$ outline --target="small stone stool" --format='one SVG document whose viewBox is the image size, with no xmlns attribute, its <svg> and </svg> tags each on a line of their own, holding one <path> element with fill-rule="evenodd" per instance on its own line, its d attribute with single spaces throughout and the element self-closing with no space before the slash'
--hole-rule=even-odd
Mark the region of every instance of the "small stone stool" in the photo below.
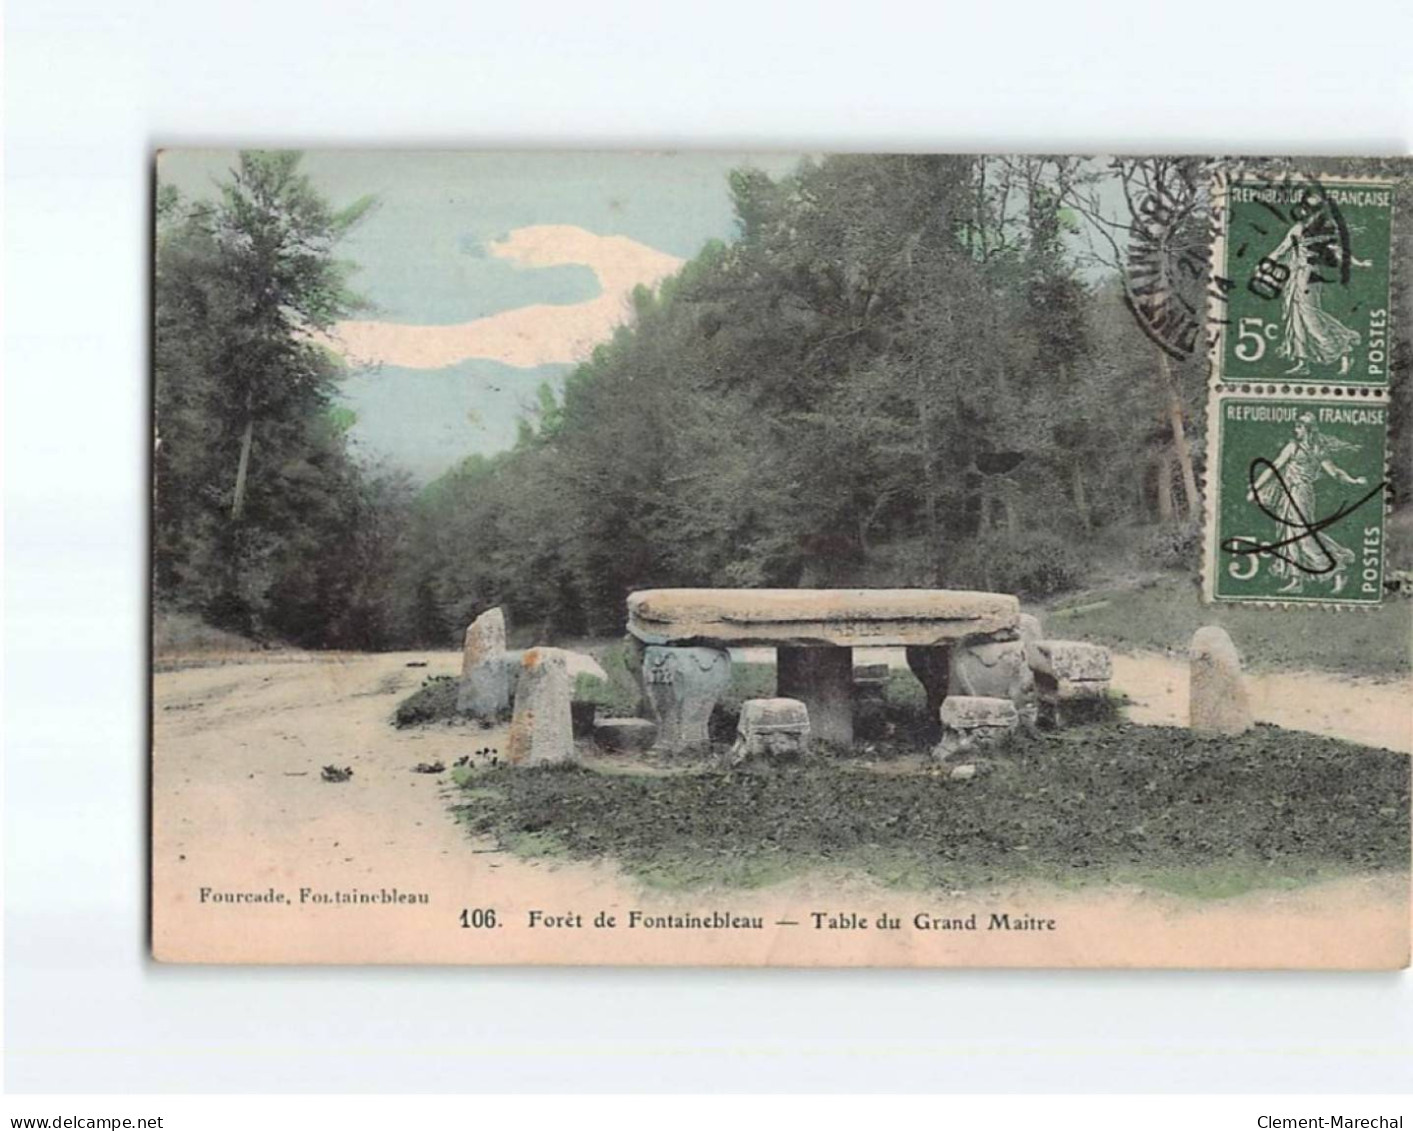
<svg viewBox="0 0 1413 1131">
<path fill-rule="evenodd" d="M 650 720 L 638 718 L 607 718 L 595 721 L 593 731 L 594 740 L 603 750 L 618 752 L 642 752 L 651 748 L 657 736 L 657 725 Z"/>
<path fill-rule="evenodd" d="M 737 740 L 731 751 L 732 764 L 759 757 L 774 762 L 797 761 L 809 752 L 810 724 L 807 708 L 801 701 L 785 698 L 747 700 L 742 706 L 737 727 Z"/>
<path fill-rule="evenodd" d="M 1112 674 L 1112 659 L 1107 649 L 1087 642 L 1056 640 L 1035 642 L 1032 657 L 1042 721 L 1059 728 L 1063 726 L 1068 705 L 1077 702 L 1104 700 L 1107 695 Z"/>
<path fill-rule="evenodd" d="M 1019 727 L 1020 718 L 1015 704 L 1008 698 L 981 696 L 949 695 L 940 708 L 942 738 L 932 753 L 938 761 L 944 761 L 956 754 L 972 750 L 977 746 L 992 742 Z"/>
</svg>

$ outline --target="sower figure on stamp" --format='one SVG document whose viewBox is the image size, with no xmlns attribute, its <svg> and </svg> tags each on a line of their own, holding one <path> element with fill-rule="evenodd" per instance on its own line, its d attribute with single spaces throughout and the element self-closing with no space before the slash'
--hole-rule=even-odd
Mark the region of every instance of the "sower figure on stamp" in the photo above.
<svg viewBox="0 0 1413 1131">
<path fill-rule="evenodd" d="M 1339 364 L 1339 375 L 1349 374 L 1354 350 L 1360 342 L 1360 334 L 1323 309 L 1319 287 L 1323 281 L 1316 272 L 1317 262 L 1328 262 L 1331 256 L 1344 253 L 1335 251 L 1335 242 L 1313 242 L 1309 239 L 1306 220 L 1294 223 L 1267 259 L 1287 271 L 1281 294 L 1283 337 L 1278 351 L 1280 356 L 1294 362 L 1286 375 L 1308 375 L 1310 362 L 1320 365 Z M 1348 252 L 1348 263 L 1355 267 L 1370 267 L 1372 261 L 1358 259 Z"/>
<path fill-rule="evenodd" d="M 1337 542 L 1322 529 L 1308 530 L 1320 522 L 1316 486 L 1321 473 L 1350 486 L 1366 485 L 1366 477 L 1351 475 L 1336 465 L 1331 457 L 1343 451 L 1357 451 L 1359 446 L 1318 431 L 1313 413 L 1301 413 L 1294 426 L 1294 435 L 1273 462 L 1265 465 L 1247 493 L 1248 502 L 1259 499 L 1264 510 L 1281 524 L 1280 541 L 1292 536 L 1292 531 L 1308 531 L 1283 545 L 1270 564 L 1271 572 L 1289 579 L 1279 592 L 1300 592 L 1307 574 L 1331 580 L 1334 594 L 1342 592 L 1348 581 L 1348 568 L 1357 555 Z"/>
</svg>

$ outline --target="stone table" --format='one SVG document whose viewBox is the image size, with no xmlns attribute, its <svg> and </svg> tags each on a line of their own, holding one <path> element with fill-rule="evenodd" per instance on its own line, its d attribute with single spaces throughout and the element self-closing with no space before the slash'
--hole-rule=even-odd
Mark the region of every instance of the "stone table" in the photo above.
<svg viewBox="0 0 1413 1131">
<path fill-rule="evenodd" d="M 777 696 L 804 701 L 815 740 L 844 746 L 852 744 L 852 649 L 856 647 L 905 647 L 909 665 L 927 690 L 929 717 L 935 720 L 947 689 L 951 650 L 955 644 L 1017 639 L 1020 609 L 1015 596 L 974 591 L 910 589 L 660 589 L 635 592 L 628 597 L 628 640 L 637 651 L 668 741 L 662 744 L 676 750 L 706 745 L 705 720 L 726 685 L 730 647 L 773 646 L 777 651 Z"/>
</svg>

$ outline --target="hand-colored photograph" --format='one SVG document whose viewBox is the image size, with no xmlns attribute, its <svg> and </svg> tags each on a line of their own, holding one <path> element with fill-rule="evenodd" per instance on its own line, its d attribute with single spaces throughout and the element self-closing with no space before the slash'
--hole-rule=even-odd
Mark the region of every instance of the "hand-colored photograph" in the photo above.
<svg viewBox="0 0 1413 1131">
<path fill-rule="evenodd" d="M 1395 969 L 1410 962 L 1410 758 L 1413 754 L 1412 166 L 1406 159 L 172 149 L 157 154 L 153 198 L 151 630 L 151 943 L 159 961 L 197 963 Z"/>
</svg>

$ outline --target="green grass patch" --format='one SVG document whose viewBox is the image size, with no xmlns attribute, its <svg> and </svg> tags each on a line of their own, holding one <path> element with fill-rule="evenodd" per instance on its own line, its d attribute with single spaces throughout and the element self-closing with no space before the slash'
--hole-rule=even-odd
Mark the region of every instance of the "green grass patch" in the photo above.
<svg viewBox="0 0 1413 1131">
<path fill-rule="evenodd" d="M 529 859 L 556 859 L 569 857 L 570 853 L 567 844 L 551 831 L 539 831 L 535 832 L 511 832 L 505 842 L 505 848 L 514 854 Z"/>
<path fill-rule="evenodd" d="M 456 705 L 459 681 L 452 676 L 428 676 L 418 689 L 399 703 L 393 713 L 393 725 L 400 729 L 447 721 L 457 718 Z"/>
<path fill-rule="evenodd" d="M 1108 595 L 1088 593 L 1067 604 L 1062 602 L 1042 615 L 1048 637 L 1089 640 L 1116 648 L 1186 652 L 1193 632 L 1202 625 L 1217 624 L 1227 629 L 1248 667 L 1255 669 L 1309 669 L 1387 677 L 1403 675 L 1413 669 L 1413 601 L 1391 599 L 1376 608 L 1351 612 L 1312 607 L 1273 610 L 1233 604 L 1205 604 L 1187 575 L 1163 575 L 1144 587 L 1114 591 Z"/>
<path fill-rule="evenodd" d="M 708 886 L 721 886 L 746 890 L 760 889 L 787 880 L 798 871 L 789 859 L 766 853 L 705 858 L 682 852 L 666 852 L 658 859 L 644 862 L 633 869 L 635 876 L 648 887 L 661 891 L 692 891 Z"/>
<path fill-rule="evenodd" d="M 1317 861 L 1297 863 L 1233 859 L 1199 866 L 1127 869 L 1116 871 L 1115 880 L 1186 898 L 1207 899 L 1231 898 L 1256 890 L 1290 891 L 1309 884 L 1338 878 L 1349 873 L 1349 869 Z"/>
<path fill-rule="evenodd" d="M 814 760 L 797 766 L 734 772 L 703 768 L 676 774 L 605 774 L 585 766 L 481 769 L 474 776 L 476 791 L 457 800 L 456 814 L 474 836 L 493 838 L 512 852 L 590 860 L 611 858 L 647 884 L 665 888 L 756 887 L 808 872 L 862 873 L 901 890 L 952 889 L 1035 880 L 1066 885 L 1133 882 L 1194 897 L 1217 898 L 1256 888 L 1287 887 L 1329 877 L 1409 868 L 1409 757 L 1264 725 L 1238 738 L 1204 738 L 1184 729 L 1110 725 L 1020 734 L 996 748 L 973 780 L 960 781 L 923 769 L 883 774 L 856 760 Z"/>
<path fill-rule="evenodd" d="M 452 769 L 451 776 L 453 783 L 461 789 L 457 799 L 463 804 L 480 801 L 493 802 L 504 802 L 507 798 L 502 790 L 479 786 L 474 783 L 479 772 L 472 766 L 459 766 Z"/>
<path fill-rule="evenodd" d="M 628 653 L 623 641 L 617 641 L 592 651 L 607 676 L 606 682 L 595 677 L 581 674 L 576 680 L 574 694 L 575 701 L 595 703 L 597 717 L 637 717 L 639 709 L 640 693 L 636 678 L 628 664 Z"/>
</svg>

